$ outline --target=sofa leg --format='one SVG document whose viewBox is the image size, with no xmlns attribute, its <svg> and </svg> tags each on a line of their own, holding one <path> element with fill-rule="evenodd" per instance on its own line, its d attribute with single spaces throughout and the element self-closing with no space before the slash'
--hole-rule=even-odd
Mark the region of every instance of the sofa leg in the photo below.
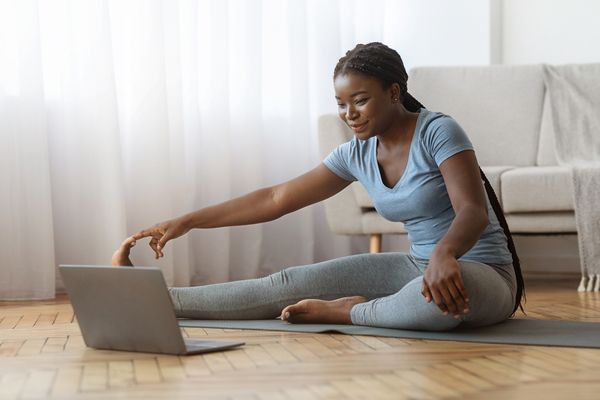
<svg viewBox="0 0 600 400">
<path fill-rule="evenodd" d="M 370 238 L 370 253 L 377 253 L 381 252 L 382 234 L 372 234 Z"/>
</svg>

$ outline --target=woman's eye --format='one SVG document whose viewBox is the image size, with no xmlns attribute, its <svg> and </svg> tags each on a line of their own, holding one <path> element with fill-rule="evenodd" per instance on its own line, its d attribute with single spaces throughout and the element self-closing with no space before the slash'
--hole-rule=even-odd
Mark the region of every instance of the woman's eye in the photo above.
<svg viewBox="0 0 600 400">
<path fill-rule="evenodd" d="M 338 102 L 338 107 L 341 108 L 342 108 L 346 105 L 342 104 L 339 104 Z"/>
<path fill-rule="evenodd" d="M 365 99 L 360 99 L 356 101 L 356 104 L 363 104 L 369 99 L 363 98 Z"/>
</svg>

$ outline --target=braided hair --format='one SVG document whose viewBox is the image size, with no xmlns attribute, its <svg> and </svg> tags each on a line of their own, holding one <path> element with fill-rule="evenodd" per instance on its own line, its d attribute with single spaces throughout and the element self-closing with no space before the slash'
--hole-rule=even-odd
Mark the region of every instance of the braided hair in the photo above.
<svg viewBox="0 0 600 400">
<path fill-rule="evenodd" d="M 425 108 L 421 103 L 408 93 L 407 88 L 408 75 L 400 55 L 394 50 L 379 41 L 366 44 L 359 44 L 353 49 L 348 51 L 345 56 L 340 58 L 334 70 L 333 78 L 349 73 L 358 73 L 379 79 L 385 90 L 396 82 L 400 87 L 400 94 L 403 106 L 410 112 L 418 112 L 421 108 Z M 493 189 L 483 171 L 479 168 L 480 175 L 492 207 L 504 232 L 507 239 L 508 248 L 512 255 L 513 263 L 517 284 L 515 304 L 511 317 L 520 308 L 524 313 L 522 300 L 526 299 L 524 281 L 517 252 L 501 206 Z"/>
</svg>

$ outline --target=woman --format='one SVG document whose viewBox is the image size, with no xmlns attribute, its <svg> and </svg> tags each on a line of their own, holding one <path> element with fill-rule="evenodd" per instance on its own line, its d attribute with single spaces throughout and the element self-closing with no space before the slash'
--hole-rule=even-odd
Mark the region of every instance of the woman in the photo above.
<svg viewBox="0 0 600 400">
<path fill-rule="evenodd" d="M 160 223 L 128 238 L 114 256 L 113 263 L 129 265 L 129 249 L 139 239 L 149 237 L 157 258 L 162 257 L 165 244 L 195 228 L 210 228 L 266 222 L 330 197 L 357 179 L 366 187 L 379 213 L 390 220 L 404 222 L 412 244 L 410 253 L 359 254 L 305 266 L 290 267 L 262 278 L 170 290 L 177 316 L 204 319 L 266 319 L 278 316 L 291 323 L 310 322 L 365 325 L 403 329 L 448 330 L 458 326 L 473 327 L 498 323 L 512 316 L 520 304 L 523 291 L 523 280 L 513 244 L 495 195 L 485 180 L 493 207 L 487 202 L 476 157 L 471 143 L 463 130 L 451 117 L 427 110 L 407 92 L 407 75 L 399 54 L 380 42 L 357 46 L 340 59 L 334 70 L 334 85 L 340 118 L 354 131 L 356 138 L 339 146 L 316 168 L 290 181 Z"/>
</svg>

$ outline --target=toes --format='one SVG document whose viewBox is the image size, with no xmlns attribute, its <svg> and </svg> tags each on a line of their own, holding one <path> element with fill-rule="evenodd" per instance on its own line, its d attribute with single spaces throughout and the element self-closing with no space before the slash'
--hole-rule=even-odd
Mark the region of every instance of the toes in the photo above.
<svg viewBox="0 0 600 400">
<path fill-rule="evenodd" d="M 284 320 L 288 320 L 293 313 L 294 313 L 294 305 L 291 305 L 284 308 L 281 313 L 281 319 Z"/>
<path fill-rule="evenodd" d="M 280 317 L 282 320 L 286 320 L 289 316 L 290 314 L 289 312 L 290 306 L 286 307 L 282 310 Z"/>
<path fill-rule="evenodd" d="M 306 300 L 302 300 L 297 303 L 286 307 L 282 310 L 281 317 L 282 320 L 286 320 L 291 322 L 294 320 L 298 321 L 298 314 L 309 313 L 309 302 Z"/>
<path fill-rule="evenodd" d="M 296 305 L 290 305 L 285 308 L 282 312 L 282 320 L 289 320 L 293 316 L 298 313 L 302 312 L 298 306 Z"/>
</svg>

